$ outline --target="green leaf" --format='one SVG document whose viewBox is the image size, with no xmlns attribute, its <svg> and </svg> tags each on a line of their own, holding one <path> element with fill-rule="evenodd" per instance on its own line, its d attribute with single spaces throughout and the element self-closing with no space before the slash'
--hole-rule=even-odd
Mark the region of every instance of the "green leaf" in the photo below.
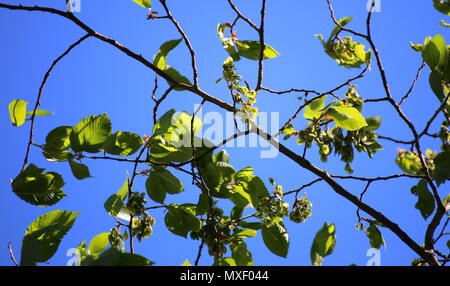
<svg viewBox="0 0 450 286">
<path fill-rule="evenodd" d="M 264 225 L 260 222 L 249 222 L 241 221 L 237 224 L 240 226 L 246 228 L 257 230 L 261 229 L 263 226 Z"/>
<path fill-rule="evenodd" d="M 68 160 L 71 154 L 67 151 L 70 147 L 70 135 L 72 131 L 72 127 L 68 126 L 60 126 L 50 131 L 46 137 L 46 143 L 43 147 L 43 154 L 46 159 L 50 161 L 54 161 L 59 162 Z"/>
<path fill-rule="evenodd" d="M 341 27 L 343 27 L 349 23 L 353 19 L 350 17 L 346 17 L 339 20 L 339 25 L 335 25 L 326 43 L 322 35 L 316 35 L 322 43 L 323 46 L 326 53 L 340 65 L 349 68 L 360 68 L 362 64 L 367 64 L 365 65 L 370 66 L 371 56 L 371 50 L 365 51 L 365 46 L 359 43 L 352 41 L 352 37 L 348 36 L 337 38 L 337 34 L 341 31 Z"/>
<path fill-rule="evenodd" d="M 167 67 L 164 71 L 165 73 L 175 81 L 179 83 L 182 83 L 188 85 L 192 85 L 192 84 L 189 79 L 180 74 L 177 70 L 171 67 L 167 66 Z M 175 87 L 174 90 L 178 91 L 182 91 L 185 89 L 180 87 Z M 168 82 L 169 85 L 172 85 L 172 83 Z"/>
<path fill-rule="evenodd" d="M 16 99 L 9 103 L 8 107 L 9 111 L 10 119 L 13 125 L 17 127 L 23 125 L 25 121 L 27 112 L 26 110 L 28 102 L 22 100 Z"/>
<path fill-rule="evenodd" d="M 227 38 L 225 37 L 225 33 L 227 28 L 227 24 L 218 24 L 217 30 L 217 34 L 218 34 L 223 46 L 223 47 L 228 53 L 233 61 L 239 61 L 240 57 L 236 49 L 235 43 L 232 38 Z"/>
<path fill-rule="evenodd" d="M 177 40 L 171 40 L 166 42 L 162 44 L 159 50 L 157 55 L 155 55 L 154 60 L 154 65 L 160 69 L 165 71 L 167 67 L 166 60 L 167 57 L 170 52 L 171 51 L 178 46 L 178 45 L 182 40 L 181 38 Z"/>
<path fill-rule="evenodd" d="M 89 247 L 88 249 L 90 253 L 90 255 L 96 256 L 101 254 L 104 249 L 109 245 L 109 237 L 110 233 L 100 233 L 92 239 L 89 245 Z"/>
<path fill-rule="evenodd" d="M 256 230 L 248 228 L 246 229 L 240 229 L 235 231 L 233 235 L 233 237 L 235 237 L 239 239 L 242 239 L 251 237 L 255 237 L 257 234 Z"/>
<path fill-rule="evenodd" d="M 445 96 L 442 83 L 443 80 L 441 72 L 440 72 L 436 70 L 432 70 L 429 76 L 429 84 L 433 92 L 439 100 L 441 103 L 445 98 Z"/>
<path fill-rule="evenodd" d="M 142 256 L 135 254 L 125 253 L 114 248 L 110 248 L 103 252 L 98 258 L 93 260 L 87 266 L 150 266 L 155 263 L 151 261 Z"/>
<path fill-rule="evenodd" d="M 39 109 L 38 108 L 34 114 L 36 116 L 48 116 L 53 114 L 54 113 L 45 110 Z M 30 111 L 26 112 L 26 115 L 32 115 L 33 113 L 33 111 Z"/>
<path fill-rule="evenodd" d="M 422 174 L 422 168 L 420 160 L 418 155 L 415 153 L 404 151 L 406 150 L 399 149 L 397 157 L 395 161 L 398 166 L 406 173 L 412 175 L 418 175 Z"/>
<path fill-rule="evenodd" d="M 127 179 L 123 185 L 117 193 L 110 196 L 104 204 L 105 209 L 109 214 L 113 216 L 117 216 L 124 205 L 124 201 L 127 196 L 129 192 L 129 178 L 127 178 Z"/>
<path fill-rule="evenodd" d="M 65 184 L 62 177 L 57 173 L 53 172 L 43 173 L 44 169 L 39 168 L 33 164 L 31 164 L 13 180 L 12 185 L 13 192 L 21 199 L 31 204 L 38 206 L 50 206 L 55 204 L 66 196 L 63 190 L 61 189 Z"/>
<path fill-rule="evenodd" d="M 234 259 L 230 257 L 223 257 L 225 258 L 219 257 L 215 257 L 215 258 L 213 266 L 237 266 L 237 265 Z"/>
<path fill-rule="evenodd" d="M 321 116 L 324 106 L 325 101 L 327 97 L 326 96 L 322 96 L 314 100 L 305 107 L 304 116 L 305 119 L 313 120 L 317 119 Z"/>
<path fill-rule="evenodd" d="M 443 20 L 441 20 L 440 23 L 441 26 L 446 28 L 450 28 L 450 23 L 447 23 Z"/>
<path fill-rule="evenodd" d="M 368 125 L 365 119 L 361 114 L 356 108 L 340 105 L 342 106 L 336 106 L 330 107 L 329 112 L 333 119 L 337 127 L 352 131 L 358 130 Z"/>
<path fill-rule="evenodd" d="M 382 244 L 385 248 L 386 246 L 385 241 L 381 233 L 375 224 L 371 223 L 369 227 L 367 228 L 366 233 L 367 237 L 369 238 L 370 244 L 372 248 L 380 249 L 380 248 Z"/>
<path fill-rule="evenodd" d="M 450 2 L 447 0 L 433 0 L 434 7 L 440 12 L 446 15 L 450 15 Z"/>
<path fill-rule="evenodd" d="M 149 10 L 152 6 L 151 5 L 151 0 L 132 0 L 132 1 L 145 8 L 149 8 Z"/>
<path fill-rule="evenodd" d="M 279 256 L 286 258 L 288 253 L 290 239 L 286 229 L 283 223 L 274 223 L 271 227 L 263 226 L 261 233 L 265 244 L 268 249 L 273 253 Z"/>
<path fill-rule="evenodd" d="M 261 45 L 259 41 L 245 40 L 247 41 L 236 41 L 236 45 L 238 50 L 238 55 L 247 58 L 251 60 L 259 60 L 260 58 Z M 269 45 L 265 44 L 264 50 L 263 53 L 263 58 L 266 59 L 270 59 L 279 56 L 279 54 L 274 48 Z"/>
<path fill-rule="evenodd" d="M 237 206 L 233 207 L 230 214 L 230 218 L 233 220 L 239 220 L 242 216 L 245 209 L 245 207 L 242 207 Z"/>
<path fill-rule="evenodd" d="M 170 109 L 170 110 L 166 112 L 163 116 L 161 116 L 154 126 L 153 129 L 153 134 L 166 133 L 172 124 L 172 118 L 175 114 L 176 113 L 175 109 Z"/>
<path fill-rule="evenodd" d="M 76 179 L 80 180 L 91 177 L 88 167 L 84 164 L 76 162 L 73 160 L 69 160 L 69 163 L 72 173 Z"/>
<path fill-rule="evenodd" d="M 74 224 L 75 220 L 79 213 L 69 211 L 55 210 L 41 216 L 32 223 L 26 230 L 22 245 L 20 266 L 31 266 L 36 265 L 37 262 L 46 262 L 54 255 L 57 250 L 62 239 Z"/>
<path fill-rule="evenodd" d="M 241 240 L 239 240 L 239 241 L 231 243 L 230 248 L 232 253 L 232 257 L 234 260 L 237 266 L 251 266 L 254 264 L 252 256 L 252 254 L 248 251 L 246 243 Z"/>
<path fill-rule="evenodd" d="M 193 266 L 189 261 L 187 258 L 183 263 L 184 264 L 179 265 L 182 266 Z"/>
<path fill-rule="evenodd" d="M 160 47 L 158 53 L 154 57 L 154 62 L 155 66 L 162 70 L 170 77 L 175 81 L 179 83 L 187 84 L 188 85 L 193 85 L 187 78 L 183 76 L 175 69 L 167 65 L 167 57 L 171 50 L 178 46 L 182 39 L 181 38 L 177 40 L 173 40 L 163 43 Z M 174 90 L 179 91 L 185 90 L 179 87 L 175 87 Z M 167 81 L 170 86 L 174 84 L 169 81 Z"/>
<path fill-rule="evenodd" d="M 317 233 L 312 244 L 311 249 L 310 255 L 311 261 L 313 266 L 319 266 L 322 264 L 324 257 L 330 255 L 334 250 L 336 244 L 335 225 L 333 224 L 329 224 L 325 222 L 321 229 Z"/>
<path fill-rule="evenodd" d="M 418 200 L 416 204 L 415 203 L 415 208 L 419 210 L 423 218 L 426 219 L 434 212 L 435 206 L 435 201 L 433 196 L 429 190 L 428 191 L 427 181 L 423 179 L 419 181 L 419 182 L 416 186 L 412 187 L 411 192 L 412 194 L 417 196 Z"/>
<path fill-rule="evenodd" d="M 241 187 L 243 191 L 249 195 L 250 202 L 254 207 L 258 206 L 262 198 L 270 195 L 263 181 L 258 177 L 253 175 L 253 169 L 249 167 L 250 168 L 245 168 L 233 175 L 234 181 L 235 179 L 236 184 L 234 188 L 236 192 L 240 192 Z"/>
<path fill-rule="evenodd" d="M 161 127 L 154 131 L 157 133 L 164 133 L 160 135 L 167 141 L 171 143 L 180 143 L 181 139 L 185 141 L 184 144 L 190 144 L 191 140 L 191 130 L 193 131 L 194 135 L 199 132 L 202 127 L 202 123 L 199 118 L 195 117 L 192 128 L 191 129 L 192 117 L 189 113 L 185 111 L 173 114 L 171 110 L 167 113 L 172 114 L 170 120 L 170 124 L 165 123 L 162 125 L 157 125 Z M 163 126 L 166 128 L 160 128 Z M 168 119 L 164 119 L 165 121 Z"/>
<path fill-rule="evenodd" d="M 179 179 L 174 176 L 171 172 L 166 169 L 162 168 L 158 168 L 151 172 L 146 182 L 146 189 L 149 196 L 152 200 L 159 203 L 163 203 L 167 193 L 172 194 L 176 194 L 181 192 L 184 190 L 182 184 Z"/>
<path fill-rule="evenodd" d="M 167 228 L 173 233 L 180 236 L 187 238 L 187 234 L 191 231 L 198 232 L 201 228 L 202 224 L 200 220 L 195 216 L 195 209 L 188 205 L 172 205 L 167 208 L 168 212 L 165 216 L 164 220 Z"/>
<path fill-rule="evenodd" d="M 446 198 L 443 199 L 442 203 L 445 207 L 447 204 L 450 204 L 450 195 L 449 193 L 446 197 Z"/>
<path fill-rule="evenodd" d="M 106 140 L 103 145 L 104 151 L 110 154 L 122 156 L 128 156 L 133 154 L 140 149 L 143 143 L 143 139 L 139 135 L 129 132 L 125 132 L 119 131 L 112 135 L 108 136 Z"/>
<path fill-rule="evenodd" d="M 199 199 L 197 204 L 196 213 L 198 215 L 203 215 L 207 214 L 210 208 L 210 201 L 208 196 L 206 192 L 202 192 L 199 196 Z"/>
<path fill-rule="evenodd" d="M 418 52 L 422 52 L 423 50 L 423 45 L 421 44 L 415 44 L 412 42 L 410 42 L 410 46 L 414 51 Z"/>
<path fill-rule="evenodd" d="M 91 153 L 96 153 L 102 150 L 103 144 L 107 138 L 111 133 L 111 123 L 106 113 L 98 116 L 89 116 L 81 120 L 73 129 L 70 135 L 70 140 L 72 149 L 76 152 L 80 152 L 85 151 Z"/>
<path fill-rule="evenodd" d="M 434 159 L 435 168 L 433 172 L 433 177 L 439 185 L 450 179 L 450 152 L 442 152 L 437 155 Z"/>
<path fill-rule="evenodd" d="M 422 50 L 422 56 L 424 60 L 429 66 L 431 70 L 440 69 L 438 70 L 443 71 L 447 64 L 448 58 L 448 49 L 443 36 L 438 34 L 431 39 L 428 38 L 425 42 L 425 44 Z"/>
<path fill-rule="evenodd" d="M 375 117 L 371 117 L 367 118 L 366 119 L 367 126 L 365 128 L 368 130 L 376 130 L 380 127 L 382 122 L 382 118 L 379 116 Z"/>
<path fill-rule="evenodd" d="M 345 27 L 348 23 L 352 21 L 353 17 L 343 17 L 338 21 L 339 25 L 335 25 L 330 35 L 329 40 L 329 41 L 333 39 L 337 33 L 341 30 L 341 27 Z"/>
<path fill-rule="evenodd" d="M 200 168 L 202 171 L 203 178 L 206 184 L 210 190 L 212 196 L 222 198 L 230 198 L 231 194 L 230 189 L 227 187 L 232 180 L 232 176 L 235 171 L 230 164 L 222 161 L 217 161 L 211 156 L 203 159 L 201 163 Z M 248 205 L 247 201 L 244 205 Z"/>
</svg>

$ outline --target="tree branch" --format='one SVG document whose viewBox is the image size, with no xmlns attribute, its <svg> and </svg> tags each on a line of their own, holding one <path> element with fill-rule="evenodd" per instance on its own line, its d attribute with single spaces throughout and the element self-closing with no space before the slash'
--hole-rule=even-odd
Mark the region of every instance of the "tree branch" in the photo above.
<svg viewBox="0 0 450 286">
<path fill-rule="evenodd" d="M 174 25 L 184 40 L 185 43 L 190 53 L 191 57 L 191 64 L 193 72 L 193 77 L 194 87 L 198 88 L 198 72 L 197 68 L 195 51 L 194 50 L 189 39 L 184 31 L 181 27 L 180 25 L 172 15 L 166 3 L 166 0 L 160 0 L 160 2 L 165 10 L 167 14 L 167 16 Z"/>
<path fill-rule="evenodd" d="M 27 165 L 31 146 L 33 142 L 34 130 L 35 120 L 36 116 L 36 112 L 41 102 L 42 93 L 48 79 L 53 69 L 58 63 L 61 60 L 72 51 L 72 49 L 80 44 L 90 36 L 88 33 L 74 43 L 57 58 L 55 59 L 50 67 L 45 74 L 40 86 L 32 114 L 31 115 L 31 122 L 30 127 L 29 138 L 27 146 L 26 153 L 21 171 L 23 171 Z"/>
<path fill-rule="evenodd" d="M 235 12 L 238 16 L 240 18 L 249 24 L 254 30 L 258 32 L 259 30 L 259 29 L 250 19 L 246 17 L 241 13 L 233 2 L 232 0 L 228 0 L 228 2 L 230 6 Z"/>
<path fill-rule="evenodd" d="M 313 173 L 326 182 L 336 193 L 349 201 L 374 218 L 392 231 L 407 245 L 415 252 L 427 261 L 431 265 L 439 265 L 432 253 L 426 251 L 419 245 L 395 223 L 370 206 L 362 202 L 355 196 L 345 189 L 339 184 L 325 171 L 321 170 L 302 157 L 296 154 L 292 151 L 272 138 L 269 134 L 258 128 L 254 131 L 267 140 L 282 153 L 303 168 L 308 170 Z"/>
</svg>

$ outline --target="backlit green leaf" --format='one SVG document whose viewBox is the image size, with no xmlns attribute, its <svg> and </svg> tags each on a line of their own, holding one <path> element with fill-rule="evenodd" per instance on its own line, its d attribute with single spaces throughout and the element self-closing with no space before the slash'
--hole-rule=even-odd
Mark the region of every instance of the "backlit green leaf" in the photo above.
<svg viewBox="0 0 450 286">
<path fill-rule="evenodd" d="M 105 251 L 97 258 L 90 262 L 87 266 L 150 266 L 155 263 L 151 261 L 142 256 L 135 254 L 122 252 L 114 248 L 110 248 Z"/>
<path fill-rule="evenodd" d="M 381 233 L 375 224 L 371 223 L 369 227 L 367 228 L 366 233 L 367 237 L 369 238 L 370 244 L 372 248 L 380 249 L 381 245 L 385 246 L 386 247 L 384 238 L 383 237 Z"/>
<path fill-rule="evenodd" d="M 305 108 L 304 115 L 305 119 L 314 120 L 314 119 L 318 119 L 322 113 L 324 107 L 325 99 L 326 101 L 326 96 L 322 96 L 309 103 Z"/>
<path fill-rule="evenodd" d="M 14 193 L 23 200 L 31 204 L 38 206 L 50 206 L 55 204 L 61 200 L 62 198 L 66 196 L 63 190 L 61 189 L 65 184 L 62 177 L 57 173 L 53 172 L 43 173 L 44 169 L 39 168 L 33 164 L 31 164 L 15 178 L 12 183 L 12 188 Z"/>
<path fill-rule="evenodd" d="M 353 131 L 358 130 L 368 125 L 365 119 L 357 109 L 353 107 L 346 106 L 340 105 L 342 106 L 334 106 L 329 109 L 329 114 L 332 116 L 336 126 L 344 129 Z"/>
<path fill-rule="evenodd" d="M 264 242 L 267 248 L 273 253 L 279 256 L 283 257 L 287 257 L 289 246 L 290 241 L 289 236 L 285 227 L 282 223 L 274 223 L 271 227 L 263 226 L 261 232 Z"/>
<path fill-rule="evenodd" d="M 217 34 L 218 34 L 223 46 L 223 47 L 228 53 L 233 61 L 239 61 L 240 57 L 237 51 L 235 43 L 232 38 L 227 38 L 225 37 L 225 33 L 227 28 L 227 24 L 218 24 L 217 30 Z"/>
<path fill-rule="evenodd" d="M 257 234 L 256 230 L 248 228 L 246 229 L 240 229 L 235 231 L 233 235 L 233 237 L 239 238 L 240 239 L 252 237 L 255 237 Z"/>
<path fill-rule="evenodd" d="M 43 147 L 43 154 L 46 159 L 50 161 L 55 161 L 59 162 L 68 160 L 71 154 L 67 151 L 70 147 L 70 139 L 69 137 L 72 131 L 72 127 L 68 126 L 60 126 L 50 131 L 46 137 L 46 143 Z"/>
<path fill-rule="evenodd" d="M 168 212 L 164 219 L 166 226 L 171 232 L 177 235 L 187 238 L 187 234 L 191 231 L 195 231 L 195 232 L 200 230 L 202 225 L 201 221 L 195 216 L 195 211 L 191 208 L 184 205 L 172 205 L 167 208 Z"/>
<path fill-rule="evenodd" d="M 89 244 L 89 248 L 90 255 L 96 256 L 101 254 L 100 253 L 109 245 L 109 234 L 111 233 L 100 233 L 91 240 Z"/>
<path fill-rule="evenodd" d="M 91 176 L 88 168 L 85 164 L 79 163 L 73 160 L 69 160 L 69 163 L 72 173 L 76 179 L 81 180 L 86 178 L 90 178 Z"/>
<path fill-rule="evenodd" d="M 189 79 L 180 74 L 177 70 L 171 67 L 167 66 L 164 72 L 175 81 L 179 83 L 182 83 L 188 85 L 192 85 L 192 84 Z M 182 91 L 185 89 L 180 87 L 175 87 L 174 90 L 178 91 Z M 169 82 L 169 86 L 173 84 Z"/>
<path fill-rule="evenodd" d="M 132 0 L 132 1 L 145 8 L 149 8 L 150 10 L 151 6 L 151 0 Z"/>
<path fill-rule="evenodd" d="M 310 255 L 311 261 L 313 266 L 319 266 L 322 264 L 324 257 L 330 255 L 334 250 L 336 244 L 335 225 L 333 224 L 324 223 L 322 227 L 317 233 L 312 244 L 311 249 Z"/>
<path fill-rule="evenodd" d="M 149 196 L 152 200 L 159 203 L 163 203 L 167 193 L 172 194 L 176 194 L 182 192 L 183 188 L 182 184 L 179 179 L 174 176 L 171 172 L 166 169 L 162 168 L 158 168 L 151 172 L 146 182 L 146 189 Z"/>
<path fill-rule="evenodd" d="M 134 154 L 138 150 L 139 150 L 143 143 L 143 139 L 139 135 L 129 132 L 125 132 L 119 131 L 112 135 L 108 136 L 106 140 L 103 145 L 104 151 L 110 154 L 122 156 L 128 156 Z"/>
<path fill-rule="evenodd" d="M 23 240 L 21 254 L 21 260 L 20 264 L 23 266 L 29 266 L 36 265 L 37 262 L 46 262 L 54 255 L 57 250 L 62 239 L 74 224 L 75 220 L 79 213 L 68 211 L 55 210 L 41 216 L 32 223 L 27 229 Z"/>
<path fill-rule="evenodd" d="M 450 17 L 450 2 L 447 0 L 433 0 L 434 7 L 440 12 L 446 15 L 449 15 Z"/>
<path fill-rule="evenodd" d="M 434 159 L 435 168 L 433 172 L 433 177 L 439 185 L 450 179 L 450 152 L 442 152 L 437 155 Z"/>
<path fill-rule="evenodd" d="M 34 114 L 35 116 L 48 116 L 53 114 L 54 113 L 45 110 L 39 109 L 38 108 Z M 33 113 L 33 111 L 29 111 L 25 114 L 30 115 L 32 115 Z"/>
<path fill-rule="evenodd" d="M 25 123 L 26 115 L 27 111 L 26 110 L 28 102 L 22 100 L 16 99 L 9 103 L 8 107 L 9 111 L 10 119 L 13 125 L 17 127 L 23 125 L 24 121 Z"/>
<path fill-rule="evenodd" d="M 167 67 L 166 60 L 167 57 L 170 52 L 171 51 L 178 46 L 178 45 L 182 40 L 181 38 L 177 40 L 172 40 L 168 41 L 161 45 L 157 55 L 155 55 L 154 60 L 154 62 L 155 66 L 162 70 L 166 70 Z"/>
<path fill-rule="evenodd" d="M 372 117 L 366 118 L 367 126 L 365 128 L 368 130 L 376 130 L 380 127 L 382 122 L 382 118 L 379 116 L 375 117 Z"/>
<path fill-rule="evenodd" d="M 419 210 L 423 218 L 426 219 L 434 212 L 435 206 L 435 201 L 433 196 L 429 190 L 427 184 L 426 180 L 420 180 L 420 181 L 416 186 L 412 187 L 411 192 L 414 195 L 418 197 L 418 200 L 415 206 L 415 208 Z"/>
<path fill-rule="evenodd" d="M 103 149 L 103 144 L 107 138 L 111 133 L 111 123 L 106 113 L 98 116 L 89 116 L 81 120 L 73 129 L 70 135 L 70 141 L 72 149 L 76 152 L 81 152 L 83 151 L 91 153 L 96 153 Z"/>
<path fill-rule="evenodd" d="M 399 149 L 397 157 L 395 161 L 398 166 L 406 173 L 412 175 L 418 175 L 422 174 L 422 168 L 419 156 L 415 153 L 411 152 L 407 152 L 406 150 Z"/>
<path fill-rule="evenodd" d="M 252 255 L 248 249 L 246 243 L 241 240 L 240 240 L 230 244 L 230 248 L 232 253 L 232 257 L 234 260 L 237 266 L 252 266 L 254 262 L 253 261 Z"/>
<path fill-rule="evenodd" d="M 127 196 L 129 192 L 129 178 L 127 178 L 127 179 L 123 185 L 117 193 L 110 196 L 104 204 L 105 209 L 109 214 L 113 216 L 117 216 L 124 205 L 124 201 Z"/>
<path fill-rule="evenodd" d="M 431 70 L 440 69 L 442 72 L 447 64 L 448 58 L 448 50 L 444 38 L 438 34 L 431 39 L 429 38 L 426 39 L 424 46 L 422 49 L 422 56 L 424 60 L 429 66 Z"/>
<path fill-rule="evenodd" d="M 239 56 L 247 58 L 251 60 L 259 60 L 260 56 L 261 46 L 259 41 L 245 40 L 247 41 L 236 41 L 236 44 L 238 51 Z M 279 54 L 274 48 L 269 45 L 265 44 L 263 55 L 264 60 L 265 59 L 270 59 L 279 56 Z"/>
</svg>

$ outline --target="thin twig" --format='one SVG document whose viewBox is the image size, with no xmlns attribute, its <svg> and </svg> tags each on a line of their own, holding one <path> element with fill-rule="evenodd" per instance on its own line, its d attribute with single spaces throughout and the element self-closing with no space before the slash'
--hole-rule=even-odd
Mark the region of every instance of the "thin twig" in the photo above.
<svg viewBox="0 0 450 286">
<path fill-rule="evenodd" d="M 305 184 L 298 188 L 294 190 L 293 190 L 283 193 L 283 196 L 288 195 L 294 193 L 298 194 L 300 192 L 304 189 L 313 185 L 318 182 L 319 182 L 324 180 L 322 178 L 318 178 L 314 180 L 306 184 Z"/>
<path fill-rule="evenodd" d="M 412 92 L 420 76 L 422 70 L 425 66 L 425 61 L 422 61 L 422 63 L 418 70 L 416 74 L 416 76 L 411 86 L 407 92 L 402 98 L 399 102 L 398 105 L 401 106 L 406 99 L 407 99 Z"/>
<path fill-rule="evenodd" d="M 48 79 L 53 69 L 58 63 L 61 60 L 72 51 L 72 49 L 81 44 L 85 40 L 91 36 L 87 33 L 74 43 L 57 58 L 55 59 L 50 67 L 44 76 L 40 86 L 34 107 L 30 120 L 31 120 L 29 138 L 27 146 L 26 153 L 21 171 L 23 171 L 27 165 L 31 146 L 33 142 L 34 130 L 35 120 L 36 116 L 36 112 L 41 102 L 42 93 Z"/>
<path fill-rule="evenodd" d="M 200 245 L 199 246 L 199 247 L 196 259 L 195 260 L 194 266 L 198 266 L 200 258 L 201 258 L 202 251 L 204 246 L 205 242 L 206 241 L 202 240 Z"/>
<path fill-rule="evenodd" d="M 194 87 L 198 88 L 198 73 L 196 61 L 196 57 L 195 52 L 189 39 L 179 23 L 177 21 L 172 15 L 166 3 L 166 0 L 160 0 L 160 2 L 165 10 L 167 14 L 167 16 L 172 22 L 182 37 L 190 53 L 191 57 L 191 65 L 193 73 L 193 82 Z"/>
<path fill-rule="evenodd" d="M 357 32 L 347 28 L 343 27 L 336 18 L 334 12 L 334 10 L 329 0 L 327 0 L 328 6 L 331 16 L 332 19 L 336 26 L 337 25 L 340 29 L 340 30 L 348 32 L 355 35 L 363 38 L 367 38 L 367 36 L 363 34 Z"/>
<path fill-rule="evenodd" d="M 235 12 L 238 16 L 240 18 L 249 24 L 255 31 L 259 31 L 259 29 L 250 19 L 246 17 L 241 13 L 233 2 L 232 0 L 228 0 L 228 2 L 230 6 Z"/>
<path fill-rule="evenodd" d="M 263 78 L 264 62 L 265 40 L 265 24 L 266 4 L 266 0 L 262 0 L 262 5 L 260 14 L 261 16 L 260 26 L 258 30 L 260 46 L 260 51 L 258 65 L 258 69 L 257 84 L 255 90 L 255 91 L 259 91 L 261 89 Z"/>
</svg>

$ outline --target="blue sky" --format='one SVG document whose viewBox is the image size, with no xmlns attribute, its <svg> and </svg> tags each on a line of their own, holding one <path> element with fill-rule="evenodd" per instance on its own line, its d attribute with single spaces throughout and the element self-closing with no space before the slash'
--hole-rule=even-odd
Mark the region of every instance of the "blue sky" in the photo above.
<svg viewBox="0 0 450 286">
<path fill-rule="evenodd" d="M 0 141 L 1 170 L 0 175 L 0 215 L 2 222 L 0 233 L 0 265 L 11 265 L 6 245 L 11 241 L 16 255 L 20 257 L 21 241 L 27 226 L 40 215 L 56 208 L 81 212 L 71 232 L 64 238 L 56 255 L 49 261 L 50 265 L 65 265 L 68 259 L 66 251 L 114 226 L 115 222 L 103 209 L 103 202 L 121 187 L 132 164 L 86 161 L 94 178 L 78 181 L 71 175 L 68 164 L 46 162 L 37 148 L 32 150 L 30 162 L 62 174 L 66 182 L 64 189 L 68 196 L 50 208 L 39 208 L 26 204 L 12 193 L 10 183 L 20 170 L 25 151 L 29 126 L 14 128 L 8 120 L 7 103 L 17 98 L 34 102 L 42 78 L 52 61 L 84 33 L 77 26 L 62 17 L 38 12 L 11 11 L 0 9 L 0 101 L 1 111 L 0 129 L 4 139 Z M 95 39 L 88 39 L 78 47 L 55 68 L 44 90 L 41 108 L 55 112 L 53 116 L 37 119 L 35 142 L 43 142 L 47 133 L 57 126 L 75 124 L 85 116 L 107 112 L 115 130 L 129 131 L 142 135 L 151 133 L 153 103 L 150 97 L 153 86 L 153 73 L 141 64 L 129 58 L 114 48 Z M 266 42 L 279 51 L 280 57 L 265 62 L 264 86 L 279 90 L 295 87 L 325 91 L 358 74 L 359 70 L 340 67 L 325 54 L 315 34 L 321 33 L 327 36 L 333 27 L 325 1 L 267 1 Z M 366 265 L 369 243 L 363 232 L 355 230 L 355 207 L 336 194 L 325 183 L 318 183 L 306 191 L 313 204 L 313 216 L 303 224 L 286 223 L 291 238 L 289 254 L 286 259 L 275 256 L 266 249 L 260 236 L 247 241 L 256 265 L 310 265 L 309 252 L 314 235 L 324 222 L 335 223 L 337 230 L 337 245 L 333 254 L 325 259 L 324 265 Z M 435 11 L 430 1 L 416 1 L 412 6 L 400 1 L 381 0 L 381 12 L 373 15 L 373 37 L 381 54 L 394 97 L 399 100 L 407 91 L 421 62 L 421 57 L 409 47 L 409 40 L 420 44 L 426 37 L 440 33 L 450 41 L 449 33 L 438 23 L 444 16 Z M 227 56 L 216 34 L 217 23 L 232 22 L 235 16 L 225 0 L 215 1 L 168 1 L 169 6 L 189 37 L 197 54 L 200 86 L 210 94 L 230 103 L 230 98 L 224 83 L 216 84 L 215 80 L 221 76 L 221 64 Z M 75 15 L 99 32 L 120 42 L 150 60 L 164 41 L 180 38 L 168 20 L 146 21 L 146 10 L 130 1 L 81 1 L 81 11 Z M 409 192 L 415 182 L 406 178 L 391 181 L 374 183 L 364 200 L 396 222 L 421 245 L 427 223 L 414 208 L 416 197 Z M 228 148 L 232 164 L 237 170 L 251 165 L 269 187 L 267 179 L 272 177 L 287 190 L 296 188 L 316 178 L 281 154 L 274 159 L 261 159 L 258 148 Z M 137 252 L 161 265 L 180 265 L 186 259 L 194 262 L 199 241 L 187 240 L 169 233 L 163 222 L 164 212 L 159 210 L 151 213 L 157 220 L 152 237 L 136 245 Z M 398 145 L 382 141 L 384 149 L 371 160 L 364 154 L 357 154 L 353 165 L 356 176 L 383 176 L 402 172 L 394 163 Z M 421 129 L 439 104 L 428 86 L 427 67 L 412 96 L 404 105 L 405 112 Z M 409 140 L 411 135 L 392 107 L 385 103 L 365 105 L 363 116 L 382 116 L 384 123 L 378 132 L 384 135 Z M 259 111 L 280 112 L 280 121 L 285 123 L 300 103 L 295 94 L 276 95 L 260 92 L 257 98 Z M 382 229 L 388 247 L 381 250 L 381 265 L 407 265 L 416 255 L 388 230 Z M 337 17 L 354 16 L 351 28 L 365 33 L 366 1 L 351 1 L 337 0 L 333 2 Z M 160 107 L 160 115 L 169 109 L 193 111 L 193 105 L 200 102 L 199 98 L 187 92 L 175 92 Z M 366 98 L 384 97 L 378 71 L 374 68 L 366 77 L 356 82 L 360 95 Z M 192 74 L 187 49 L 182 44 L 169 55 L 169 64 L 188 77 Z M 334 157 L 325 164 L 320 161 L 316 151 L 310 151 L 308 157 L 314 164 L 335 174 L 344 174 L 344 164 Z M 170 202 L 197 201 L 198 191 L 183 174 L 179 174 L 186 189 L 184 193 L 170 197 Z M 259 22 L 260 0 L 242 0 L 235 3 L 253 22 Z M 238 71 L 253 86 L 256 80 L 257 62 L 242 60 L 238 65 Z M 237 25 L 238 38 L 257 40 L 257 34 L 241 22 Z M 26 1 L 21 4 L 35 4 L 64 9 L 63 1 Z M 365 185 L 359 183 L 341 182 L 356 195 L 360 193 Z M 304 149 L 292 140 L 284 143 L 299 154 Z M 205 251 L 199 264 L 208 266 L 212 261 Z M 135 189 L 144 193 L 144 178 L 138 178 Z M 439 144 L 425 140 L 422 145 L 437 151 Z M 211 104 L 205 104 L 204 113 L 218 109 Z M 300 118 L 294 125 L 299 129 L 307 124 Z M 443 198 L 448 192 L 448 185 L 441 188 Z M 163 13 L 159 4 L 155 3 L 154 9 Z M 20 2 L 3 0 L 14 5 Z M 437 132 L 438 124 L 431 129 Z M 293 198 L 286 198 L 292 204 Z"/>
</svg>

